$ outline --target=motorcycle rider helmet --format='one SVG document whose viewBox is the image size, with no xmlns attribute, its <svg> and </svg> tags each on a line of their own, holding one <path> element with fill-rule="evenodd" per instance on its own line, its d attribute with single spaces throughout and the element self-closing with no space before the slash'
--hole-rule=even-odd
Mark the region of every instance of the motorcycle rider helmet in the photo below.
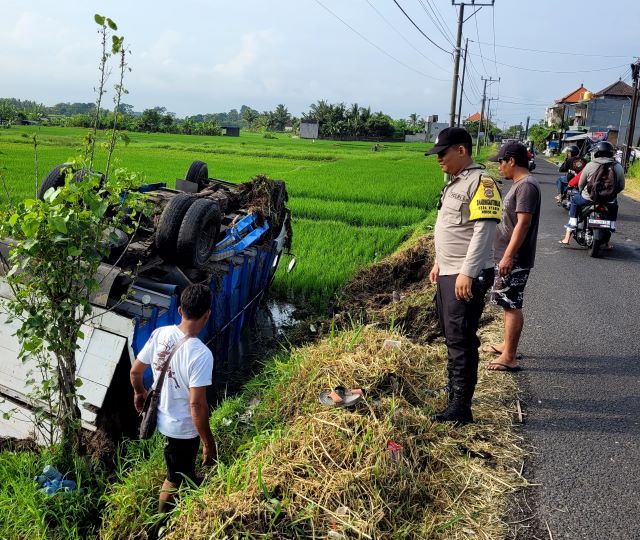
<svg viewBox="0 0 640 540">
<path fill-rule="evenodd" d="M 565 149 L 565 151 L 570 153 L 571 157 L 575 157 L 579 155 L 579 150 L 578 146 L 574 145 L 571 145 Z"/>
<path fill-rule="evenodd" d="M 613 146 L 610 142 L 606 141 L 599 141 L 592 149 L 595 158 L 600 157 L 606 157 L 613 158 L 615 150 Z"/>
</svg>

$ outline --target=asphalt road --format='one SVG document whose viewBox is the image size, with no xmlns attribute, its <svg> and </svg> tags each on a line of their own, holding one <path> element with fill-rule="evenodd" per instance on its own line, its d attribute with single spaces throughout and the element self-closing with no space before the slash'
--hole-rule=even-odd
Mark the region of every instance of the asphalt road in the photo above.
<svg viewBox="0 0 640 540">
<path fill-rule="evenodd" d="M 573 241 L 572 248 L 557 244 L 564 232 L 563 224 L 567 222 L 567 213 L 554 203 L 556 167 L 538 158 L 537 178 L 541 185 L 543 202 L 536 261 L 525 294 L 525 327 L 520 348 L 525 358 L 520 362 L 524 369 L 518 376 L 526 405 L 525 435 L 534 453 L 527 463 L 525 474 L 532 482 L 541 485 L 527 490 L 525 503 L 534 517 L 516 526 L 518 539 L 546 539 L 623 540 L 640 539 L 640 316 L 640 203 L 621 197 L 617 231 L 612 238 L 614 249 L 595 260 Z"/>
</svg>

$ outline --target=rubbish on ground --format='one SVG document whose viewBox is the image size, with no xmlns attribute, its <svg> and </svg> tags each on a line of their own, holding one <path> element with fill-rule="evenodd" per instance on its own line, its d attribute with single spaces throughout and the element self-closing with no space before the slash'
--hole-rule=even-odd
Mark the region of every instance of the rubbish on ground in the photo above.
<svg viewBox="0 0 640 540">
<path fill-rule="evenodd" d="M 402 445 L 398 444 L 391 440 L 387 440 L 387 448 L 389 455 L 393 461 L 397 461 L 401 458 L 402 454 L 402 449 L 403 449 Z"/>
<path fill-rule="evenodd" d="M 43 474 L 35 477 L 35 481 L 42 486 L 40 491 L 51 497 L 52 496 L 59 492 L 67 493 L 75 491 L 77 488 L 76 481 L 64 479 L 62 474 L 52 465 L 46 465 L 43 469 Z"/>
<path fill-rule="evenodd" d="M 383 347 L 385 349 L 392 349 L 390 350 L 396 349 L 400 349 L 402 344 L 401 345 L 401 341 L 397 340 L 386 339 L 384 342 Z"/>
<path fill-rule="evenodd" d="M 320 403 L 326 406 L 333 407 L 342 407 L 340 408 L 350 407 L 358 403 L 363 398 L 363 393 L 361 389 L 347 389 L 341 386 L 337 386 L 334 390 L 325 390 L 320 393 L 319 398 Z"/>
</svg>

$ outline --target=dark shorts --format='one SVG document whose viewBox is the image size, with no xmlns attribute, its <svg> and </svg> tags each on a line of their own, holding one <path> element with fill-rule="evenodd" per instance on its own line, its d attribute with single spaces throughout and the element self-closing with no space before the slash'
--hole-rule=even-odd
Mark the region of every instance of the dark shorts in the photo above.
<svg viewBox="0 0 640 540">
<path fill-rule="evenodd" d="M 522 309 L 523 305 L 524 290 L 530 273 L 530 268 L 519 268 L 515 267 L 507 276 L 503 277 L 499 276 L 498 268 L 496 267 L 494 284 L 491 293 L 491 303 L 507 309 Z"/>
<path fill-rule="evenodd" d="M 175 484 L 180 485 L 185 477 L 196 483 L 195 465 L 200 443 L 200 438 L 196 437 L 191 439 L 179 439 L 166 437 L 167 443 L 164 449 L 164 453 L 167 469 L 166 479 Z"/>
</svg>

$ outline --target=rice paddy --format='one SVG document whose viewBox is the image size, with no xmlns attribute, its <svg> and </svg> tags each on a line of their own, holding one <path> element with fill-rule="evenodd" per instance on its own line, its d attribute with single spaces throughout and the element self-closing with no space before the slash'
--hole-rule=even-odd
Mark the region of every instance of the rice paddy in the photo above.
<svg viewBox="0 0 640 540">
<path fill-rule="evenodd" d="M 143 172 L 149 182 L 164 181 L 174 187 L 176 178 L 183 178 L 192 160 L 199 159 L 208 163 L 210 177 L 243 183 L 259 173 L 286 181 L 293 215 L 294 243 L 292 248 L 299 264 L 291 275 L 280 272 L 274 284 L 273 293 L 307 307 L 310 311 L 323 311 L 357 268 L 390 254 L 427 214 L 433 208 L 442 184 L 442 175 L 434 159 L 428 159 L 423 155 L 426 145 L 418 143 L 381 144 L 378 152 L 372 152 L 372 143 L 297 139 L 283 134 L 267 139 L 260 134 L 242 132 L 240 137 L 214 137 L 161 134 L 128 133 L 129 145 L 120 144 L 116 152 L 118 164 L 131 170 Z M 35 191 L 36 165 L 32 137 L 37 136 L 37 176 L 41 180 L 51 168 L 78 154 L 87 129 L 27 126 L 0 130 L 0 167 L 4 166 L 7 188 L 13 201 L 30 197 Z M 104 155 L 98 154 L 97 168 L 104 167 Z"/>
</svg>

